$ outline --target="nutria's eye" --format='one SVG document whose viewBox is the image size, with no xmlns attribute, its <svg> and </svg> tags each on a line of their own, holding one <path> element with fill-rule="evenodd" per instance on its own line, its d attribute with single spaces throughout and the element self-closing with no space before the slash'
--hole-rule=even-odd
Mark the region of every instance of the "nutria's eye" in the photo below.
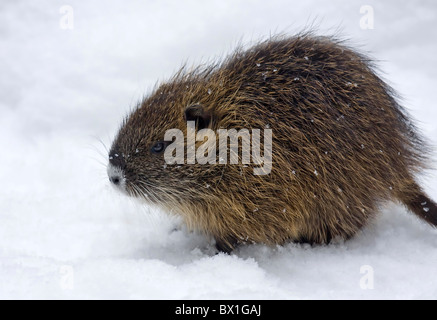
<svg viewBox="0 0 437 320">
<path fill-rule="evenodd" d="M 165 149 L 167 145 L 167 143 L 165 142 L 156 142 L 158 143 L 154 144 L 151 150 L 151 152 L 157 154 L 162 153 Z"/>
</svg>

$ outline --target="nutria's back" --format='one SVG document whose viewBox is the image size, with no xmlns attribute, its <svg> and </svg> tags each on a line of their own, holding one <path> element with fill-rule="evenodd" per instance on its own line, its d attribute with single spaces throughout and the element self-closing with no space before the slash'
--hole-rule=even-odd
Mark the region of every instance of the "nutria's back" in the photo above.
<svg viewBox="0 0 437 320">
<path fill-rule="evenodd" d="M 219 248 L 228 251 L 241 242 L 256 242 L 280 245 L 286 241 L 302 241 L 314 243 L 326 243 L 335 237 L 350 238 L 373 217 L 379 203 L 384 200 L 397 199 L 407 205 L 412 211 L 432 224 L 437 225 L 437 207 L 422 191 L 414 179 L 414 174 L 425 167 L 426 147 L 404 110 L 397 102 L 392 91 L 374 72 L 371 61 L 335 40 L 305 35 L 291 38 L 277 38 L 266 41 L 246 51 L 238 50 L 222 63 L 190 72 L 181 71 L 167 83 L 163 84 L 136 109 L 124 122 L 112 146 L 108 171 L 111 180 L 130 195 L 140 196 L 176 214 L 182 215 L 188 225 L 215 237 Z M 272 129 L 272 171 L 265 175 L 253 175 L 254 164 L 220 164 L 219 158 L 216 164 L 167 164 L 164 158 L 164 149 L 172 143 L 164 141 L 165 132 L 170 129 L 179 129 L 187 136 L 187 120 L 196 121 L 196 130 L 208 128 L 216 132 L 220 129 Z"/>
</svg>

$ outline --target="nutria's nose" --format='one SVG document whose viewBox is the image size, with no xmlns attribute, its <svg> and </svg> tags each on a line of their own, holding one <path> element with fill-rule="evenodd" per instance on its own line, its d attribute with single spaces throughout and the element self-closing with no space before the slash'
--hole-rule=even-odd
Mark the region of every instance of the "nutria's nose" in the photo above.
<svg viewBox="0 0 437 320">
<path fill-rule="evenodd" d="M 109 164 L 107 169 L 108 177 L 111 183 L 116 186 L 120 188 L 123 188 L 125 183 L 124 178 L 124 170 L 126 166 L 125 160 L 123 154 L 119 153 L 116 151 L 112 150 L 109 155 Z"/>
<path fill-rule="evenodd" d="M 125 187 L 125 182 L 124 171 L 119 166 L 115 166 L 110 162 L 107 168 L 107 172 L 108 176 L 110 182 L 119 189 L 123 190 Z"/>
<path fill-rule="evenodd" d="M 110 182 L 114 184 L 115 185 L 119 185 L 121 180 L 121 177 L 117 176 L 109 176 L 109 178 Z"/>
</svg>

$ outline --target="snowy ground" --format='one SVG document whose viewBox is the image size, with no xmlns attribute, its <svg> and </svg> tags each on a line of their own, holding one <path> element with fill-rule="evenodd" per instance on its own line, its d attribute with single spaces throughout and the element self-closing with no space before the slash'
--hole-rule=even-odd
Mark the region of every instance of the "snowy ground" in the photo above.
<svg viewBox="0 0 437 320">
<path fill-rule="evenodd" d="M 245 43 L 279 31 L 293 33 L 316 20 L 321 33 L 331 33 L 339 29 L 356 45 L 377 57 L 387 80 L 403 95 L 405 104 L 417 120 L 421 129 L 433 144 L 437 146 L 437 71 L 437 4 L 434 0 L 334 1 L 247 1 L 240 0 L 176 1 L 22 1 L 3 0 L 0 4 L 0 178 L 3 184 L 0 197 L 0 298 L 153 298 L 308 299 L 437 298 L 437 230 L 430 228 L 399 206 L 388 204 L 377 221 L 352 240 L 338 244 L 314 248 L 292 244 L 282 247 L 272 248 L 256 245 L 240 248 L 231 256 L 215 255 L 211 244 L 200 236 L 175 227 L 178 222 L 118 194 L 109 187 L 105 171 L 106 155 L 100 140 L 109 145 L 122 117 L 144 93 L 150 92 L 156 81 L 167 78 L 186 60 L 194 63 L 229 52 L 240 39 Z M 374 30 L 360 29 L 361 5 L 372 5 L 374 10 Z M 63 4 L 71 5 L 74 15 L 74 30 L 62 30 L 60 9 Z M 430 196 L 437 200 L 437 175 L 434 170 L 422 182 Z"/>
</svg>

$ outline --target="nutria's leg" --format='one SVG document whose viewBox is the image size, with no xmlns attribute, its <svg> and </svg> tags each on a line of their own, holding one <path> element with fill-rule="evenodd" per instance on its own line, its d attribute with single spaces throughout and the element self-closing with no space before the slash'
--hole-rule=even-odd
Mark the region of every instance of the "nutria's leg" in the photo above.
<svg viewBox="0 0 437 320">
<path fill-rule="evenodd" d="M 308 244 L 313 245 L 314 243 L 314 241 L 305 236 L 300 236 L 299 238 L 295 239 L 292 240 L 293 243 L 300 244 Z"/>
<path fill-rule="evenodd" d="M 316 245 L 325 244 L 329 244 L 333 238 L 330 230 L 325 226 L 326 227 L 321 227 L 321 231 L 313 235 L 302 235 L 298 238 L 292 240 L 293 243 L 302 244 L 310 244 L 311 246 Z"/>
<path fill-rule="evenodd" d="M 215 246 L 218 251 L 221 252 L 228 254 L 229 254 L 237 247 L 238 243 L 238 241 L 233 238 L 225 239 L 221 239 L 215 238 L 216 242 Z"/>
<path fill-rule="evenodd" d="M 325 244 L 329 244 L 331 242 L 332 238 L 329 236 L 322 240 L 320 239 L 314 239 L 303 236 L 299 237 L 301 238 L 295 239 L 291 242 L 298 244 L 308 244 L 312 246 Z"/>
</svg>

